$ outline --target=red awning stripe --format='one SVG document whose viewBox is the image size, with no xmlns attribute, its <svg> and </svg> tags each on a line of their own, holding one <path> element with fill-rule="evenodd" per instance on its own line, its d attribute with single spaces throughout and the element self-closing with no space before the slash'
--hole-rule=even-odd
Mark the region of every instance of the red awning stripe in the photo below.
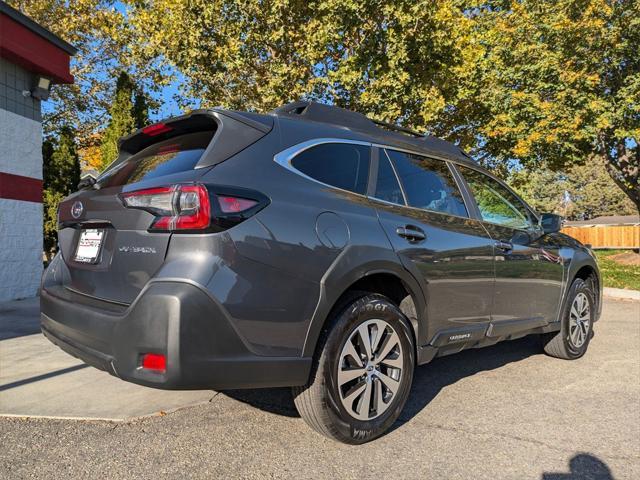
<svg viewBox="0 0 640 480">
<path fill-rule="evenodd" d="M 0 29 L 2 33 L 0 37 L 0 56 L 20 65 L 29 71 L 50 77 L 56 83 L 73 83 L 74 79 L 70 72 L 70 55 L 62 49 L 5 15 L 0 14 Z"/>
<path fill-rule="evenodd" d="M 0 199 L 6 199 L 26 201 L 31 202 L 42 203 L 43 181 L 39 179 L 6 173 L 0 171 Z"/>
</svg>

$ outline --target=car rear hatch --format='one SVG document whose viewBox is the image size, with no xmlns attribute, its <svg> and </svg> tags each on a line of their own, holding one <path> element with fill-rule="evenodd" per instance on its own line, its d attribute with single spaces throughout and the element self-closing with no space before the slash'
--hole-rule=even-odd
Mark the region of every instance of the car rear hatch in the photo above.
<svg viewBox="0 0 640 480">
<path fill-rule="evenodd" d="M 59 248 L 70 274 L 63 287 L 74 292 L 107 301 L 125 304 L 130 304 L 163 264 L 172 234 L 173 223 L 160 229 L 158 212 L 139 204 L 154 195 L 154 199 L 175 198 L 174 192 L 184 195 L 187 201 L 197 199 L 197 192 L 180 193 L 181 189 L 193 189 L 202 175 L 216 164 L 232 156 L 264 136 L 271 128 L 267 120 L 256 121 L 231 112 L 213 110 L 196 112 L 144 128 L 121 140 L 119 157 L 105 171 L 95 183 L 68 197 L 59 205 Z M 152 192 L 130 200 L 135 195 L 128 192 Z"/>
</svg>

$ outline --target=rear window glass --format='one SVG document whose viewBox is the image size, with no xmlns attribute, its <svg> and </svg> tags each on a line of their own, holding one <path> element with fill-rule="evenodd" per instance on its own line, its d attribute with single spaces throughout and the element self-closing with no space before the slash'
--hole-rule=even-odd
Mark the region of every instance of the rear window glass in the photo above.
<svg viewBox="0 0 640 480">
<path fill-rule="evenodd" d="M 397 204 L 404 205 L 405 203 L 403 195 L 395 173 L 386 154 L 382 151 L 379 159 L 377 176 L 374 197 L 385 201 Z"/>
<path fill-rule="evenodd" d="M 99 178 L 97 183 L 103 188 L 124 185 L 193 169 L 195 167 L 212 138 L 214 132 L 199 132 L 178 136 L 152 145 L 146 148 L 108 170 Z"/>
<path fill-rule="evenodd" d="M 367 187 L 370 158 L 370 150 L 367 146 L 343 143 L 329 143 L 315 146 L 302 152 L 293 159 L 292 166 L 309 177 L 328 185 L 361 194 L 365 194 Z"/>
</svg>

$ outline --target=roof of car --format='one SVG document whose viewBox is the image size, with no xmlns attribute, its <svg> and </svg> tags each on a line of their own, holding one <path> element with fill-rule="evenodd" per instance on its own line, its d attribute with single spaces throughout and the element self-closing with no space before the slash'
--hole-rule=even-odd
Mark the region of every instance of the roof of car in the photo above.
<svg viewBox="0 0 640 480">
<path fill-rule="evenodd" d="M 267 114 L 243 111 L 228 110 L 221 107 L 210 109 L 195 110 L 185 115 L 164 120 L 160 122 L 175 121 L 180 119 L 218 112 L 241 121 L 265 132 L 271 129 L 274 118 L 281 120 L 281 125 L 287 121 L 299 126 L 304 125 L 309 127 L 309 134 L 314 134 L 316 127 L 321 127 L 324 136 L 334 136 L 338 138 L 345 138 L 345 131 L 350 132 L 346 136 L 356 140 L 365 141 L 382 146 L 389 146 L 430 156 L 448 159 L 479 167 L 476 162 L 459 147 L 440 138 L 395 125 L 373 120 L 360 113 L 338 107 L 310 101 L 297 101 L 279 107 Z M 136 136 L 137 132 L 121 140 L 125 141 Z"/>
<path fill-rule="evenodd" d="M 370 119 L 363 114 L 337 107 L 310 101 L 297 101 L 282 106 L 272 111 L 270 115 L 307 122 L 319 122 L 331 127 L 336 127 L 342 131 L 346 128 L 369 138 L 371 142 L 415 151 L 422 153 L 441 156 L 469 163 L 474 163 L 472 159 L 458 146 L 434 136 L 421 133 L 395 125 Z"/>
</svg>

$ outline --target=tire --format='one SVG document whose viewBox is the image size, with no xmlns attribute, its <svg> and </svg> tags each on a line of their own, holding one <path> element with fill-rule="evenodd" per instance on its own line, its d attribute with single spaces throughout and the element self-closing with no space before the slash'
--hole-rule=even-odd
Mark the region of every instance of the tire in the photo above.
<svg viewBox="0 0 640 480">
<path fill-rule="evenodd" d="M 561 359 L 574 360 L 583 356 L 586 352 L 590 341 L 593 336 L 593 324 L 595 316 L 595 308 L 594 293 L 591 288 L 592 283 L 579 278 L 574 280 L 569 290 L 561 320 L 561 331 L 544 334 L 541 337 L 545 353 L 550 356 Z M 579 317 L 585 319 L 581 321 L 574 321 Z M 582 310 L 581 305 L 584 305 L 586 310 Z M 576 329 L 580 329 L 579 333 Z"/>
<path fill-rule="evenodd" d="M 311 428 L 332 439 L 349 444 L 363 444 L 384 434 L 399 416 L 407 400 L 411 386 L 415 363 L 415 349 L 410 324 L 399 308 L 382 295 L 362 293 L 356 298 L 351 297 L 342 308 L 335 310 L 320 338 L 308 385 L 293 388 L 294 402 L 300 415 Z M 366 344 L 373 350 L 371 357 L 366 358 Z M 368 342 L 362 341 L 368 334 Z"/>
</svg>

